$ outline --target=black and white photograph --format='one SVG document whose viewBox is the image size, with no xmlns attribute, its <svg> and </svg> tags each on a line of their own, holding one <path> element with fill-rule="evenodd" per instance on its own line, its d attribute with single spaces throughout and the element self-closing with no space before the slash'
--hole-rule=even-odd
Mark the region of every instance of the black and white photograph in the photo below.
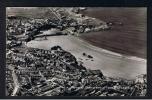
<svg viewBox="0 0 152 100">
<path fill-rule="evenodd" d="M 5 81 L 6 85 L 5 88 L 6 96 L 61 96 L 96 97 L 115 96 L 119 97 L 123 96 L 139 97 L 147 95 L 147 7 L 6 7 L 6 77 Z"/>
</svg>

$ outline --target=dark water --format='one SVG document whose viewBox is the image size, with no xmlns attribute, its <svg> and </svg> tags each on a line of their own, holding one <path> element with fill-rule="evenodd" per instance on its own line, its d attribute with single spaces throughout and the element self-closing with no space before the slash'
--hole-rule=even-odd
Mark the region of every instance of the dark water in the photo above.
<svg viewBox="0 0 152 100">
<path fill-rule="evenodd" d="M 85 39 L 86 40 L 92 44 L 99 47 L 106 49 L 123 54 L 127 55 L 136 56 L 144 58 L 146 58 L 146 46 L 147 40 L 146 42 L 147 30 L 147 18 L 147 13 L 146 8 L 137 8 L 139 7 L 133 8 L 126 8 L 120 7 L 114 8 L 110 7 L 104 8 L 98 7 L 100 8 L 89 8 L 85 11 L 81 12 L 82 13 L 88 16 L 89 16 L 100 19 L 107 22 L 112 22 L 116 23 L 112 26 L 112 29 L 107 31 L 95 32 L 82 35 L 81 38 Z M 119 24 L 121 21 L 122 25 Z"/>
</svg>

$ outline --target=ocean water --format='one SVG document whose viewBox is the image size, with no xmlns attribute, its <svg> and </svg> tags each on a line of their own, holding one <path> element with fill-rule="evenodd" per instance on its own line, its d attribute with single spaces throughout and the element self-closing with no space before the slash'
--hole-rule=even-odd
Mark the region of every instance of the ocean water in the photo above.
<svg viewBox="0 0 152 100">
<path fill-rule="evenodd" d="M 146 58 L 147 32 L 147 9 L 142 7 L 133 7 L 135 8 L 127 7 L 129 8 L 121 7 L 94 7 L 96 8 L 90 7 L 92 8 L 88 8 L 86 11 L 80 12 L 88 16 L 100 19 L 101 20 L 114 23 L 111 30 L 109 30 L 98 32 L 94 32 L 86 34 L 81 35 L 80 37 L 85 40 L 94 45 L 108 50 L 126 55 L 133 56 L 141 57 L 142 58 Z M 122 23 L 122 25 L 118 24 L 121 23 Z"/>
</svg>

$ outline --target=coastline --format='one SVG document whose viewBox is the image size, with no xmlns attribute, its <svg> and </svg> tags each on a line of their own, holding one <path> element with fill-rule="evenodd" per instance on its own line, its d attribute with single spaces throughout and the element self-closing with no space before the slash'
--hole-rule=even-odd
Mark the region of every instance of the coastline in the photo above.
<svg viewBox="0 0 152 100">
<path fill-rule="evenodd" d="M 100 48 L 92 45 L 83 40 L 78 37 L 70 36 L 52 36 L 48 37 L 47 36 L 47 40 L 40 41 L 34 40 L 30 41 L 27 45 L 29 47 L 44 49 L 48 50 L 50 47 L 58 45 L 62 47 L 65 50 L 72 53 L 77 59 L 79 61 L 83 62 L 83 66 L 90 69 L 98 69 L 102 70 L 104 75 L 111 77 L 119 77 L 129 79 L 133 79 L 137 76 L 141 74 L 145 74 L 146 72 L 146 59 L 144 59 L 132 56 L 125 56 L 118 53 L 111 52 L 111 51 Z M 89 60 L 82 55 L 84 52 L 91 55 L 92 56 L 94 61 Z M 128 74 L 131 72 L 132 72 L 132 74 Z M 47 44 L 49 45 L 46 45 Z"/>
</svg>

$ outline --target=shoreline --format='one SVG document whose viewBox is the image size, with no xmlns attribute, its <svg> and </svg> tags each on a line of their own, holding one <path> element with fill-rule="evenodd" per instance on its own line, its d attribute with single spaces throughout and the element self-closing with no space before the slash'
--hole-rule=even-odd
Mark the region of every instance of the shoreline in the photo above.
<svg viewBox="0 0 152 100">
<path fill-rule="evenodd" d="M 136 56 L 125 55 L 120 53 L 114 52 L 107 49 L 102 48 L 89 43 L 89 42 L 83 39 L 79 38 L 78 37 L 79 40 L 85 43 L 89 44 L 90 47 L 93 47 L 94 50 L 101 51 L 105 53 L 106 53 L 120 57 L 126 56 L 124 57 L 127 59 L 129 59 L 137 61 L 141 61 L 146 62 L 147 60 L 143 58 Z"/>
<path fill-rule="evenodd" d="M 58 45 L 62 47 L 65 50 L 69 52 L 74 55 L 77 59 L 79 61 L 83 63 L 83 66 L 89 69 L 98 69 L 102 71 L 104 75 L 110 77 L 114 76 L 114 78 L 117 77 L 122 76 L 119 78 L 130 79 L 135 79 L 135 77 L 141 74 L 146 74 L 146 59 L 144 59 L 132 56 L 127 57 L 118 53 L 113 52 L 94 46 L 90 44 L 78 37 L 72 36 L 52 36 L 54 37 L 49 36 L 47 40 L 37 41 L 38 40 L 33 40 L 28 43 L 27 44 L 28 47 L 46 49 L 46 51 L 50 47 Z M 92 61 L 88 59 L 81 55 L 84 52 L 94 57 L 93 60 L 95 61 Z M 126 70 L 130 71 L 129 72 L 129 73 L 125 71 Z M 129 75 L 130 72 L 134 74 Z M 43 45 L 45 44 L 51 44 L 49 45 Z M 68 46 L 67 44 L 68 42 Z M 130 76 L 127 76 L 128 75 Z"/>
</svg>

